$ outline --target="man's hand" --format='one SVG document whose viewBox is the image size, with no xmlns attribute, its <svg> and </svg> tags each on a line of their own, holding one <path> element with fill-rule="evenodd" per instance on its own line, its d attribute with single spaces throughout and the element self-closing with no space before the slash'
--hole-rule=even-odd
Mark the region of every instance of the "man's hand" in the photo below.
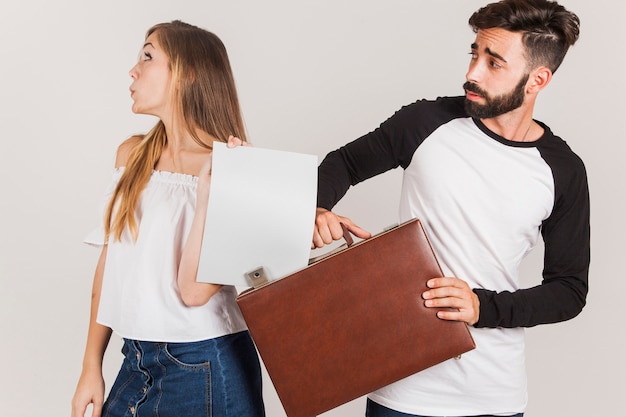
<svg viewBox="0 0 626 417">
<path fill-rule="evenodd" d="M 480 304 L 479 299 L 466 282 L 458 278 L 450 277 L 443 277 L 429 280 L 427 284 L 429 289 L 422 294 L 426 307 L 444 308 L 448 306 L 457 310 L 444 310 L 437 313 L 438 317 L 445 320 L 462 321 L 470 325 L 474 325 L 478 321 Z"/>
<path fill-rule="evenodd" d="M 315 224 L 311 248 L 320 248 L 327 244 L 331 243 L 335 240 L 343 239 L 343 230 L 340 223 L 343 223 L 352 234 L 359 238 L 364 239 L 371 237 L 371 233 L 370 233 L 356 225 L 348 218 L 336 215 L 332 212 L 322 208 L 317 208 Z"/>
</svg>

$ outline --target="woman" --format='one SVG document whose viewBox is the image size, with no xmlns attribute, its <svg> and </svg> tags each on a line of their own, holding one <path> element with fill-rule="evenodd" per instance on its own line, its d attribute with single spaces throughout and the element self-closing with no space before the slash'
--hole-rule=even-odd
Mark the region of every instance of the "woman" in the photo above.
<svg viewBox="0 0 626 417">
<path fill-rule="evenodd" d="M 160 120 L 147 135 L 131 137 L 118 147 L 113 184 L 100 239 L 87 238 L 87 242 L 102 245 L 102 251 L 94 278 L 90 324 L 82 372 L 72 403 L 72 417 L 83 416 L 88 405 L 93 404 L 93 416 L 137 415 L 142 416 L 264 416 L 259 360 L 235 300 L 236 288 L 197 282 L 196 276 L 210 185 L 211 150 L 213 141 L 227 142 L 230 147 L 245 144 L 245 133 L 231 69 L 224 45 L 214 34 L 179 21 L 154 25 L 148 32 L 139 61 L 130 71 L 133 112 L 157 116 Z M 113 330 L 124 338 L 124 363 L 104 405 L 103 356 Z"/>
</svg>

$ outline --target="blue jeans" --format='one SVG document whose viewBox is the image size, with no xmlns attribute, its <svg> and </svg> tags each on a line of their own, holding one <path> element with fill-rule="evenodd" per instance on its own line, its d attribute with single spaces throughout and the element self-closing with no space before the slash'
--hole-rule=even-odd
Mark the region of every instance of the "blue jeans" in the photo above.
<svg viewBox="0 0 626 417">
<path fill-rule="evenodd" d="M 123 353 L 125 357 L 120 371 L 104 405 L 102 416 L 107 417 L 214 417 L 265 417 L 261 385 L 261 371 L 258 357 L 248 331 L 198 342 L 186 343 L 156 343 L 124 339 Z"/>
<path fill-rule="evenodd" d="M 366 417 L 428 417 L 426 416 L 421 416 L 404 413 L 392 410 L 377 403 L 373 401 L 368 398 L 367 400 L 366 413 Z M 463 416 L 466 417 L 497 417 L 490 415 L 482 415 L 480 416 Z M 509 417 L 523 417 L 523 413 L 519 413 Z"/>
</svg>

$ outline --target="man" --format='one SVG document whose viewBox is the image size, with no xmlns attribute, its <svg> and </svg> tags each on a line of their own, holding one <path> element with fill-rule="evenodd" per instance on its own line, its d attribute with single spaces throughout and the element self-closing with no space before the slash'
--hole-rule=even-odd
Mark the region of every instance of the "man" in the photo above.
<svg viewBox="0 0 626 417">
<path fill-rule="evenodd" d="M 444 97 L 433 101 L 421 100 L 404 107 L 372 132 L 328 154 L 319 168 L 318 208 L 313 244 L 317 248 L 342 237 L 341 222 L 362 239 L 370 235 L 347 218 L 329 212 L 350 186 L 400 165 L 404 170 L 400 207 L 400 221 L 421 218 L 446 276 L 430 280 L 429 289 L 421 295 L 427 307 L 454 307 L 452 311 L 438 312 L 440 319 L 462 321 L 468 324 L 478 347 L 458 360 L 452 359 L 369 394 L 366 415 L 372 417 L 409 416 L 522 416 L 527 398 L 524 358 L 524 327 L 572 319 L 584 308 L 588 288 L 589 246 L 589 201 L 585 166 L 572 150 L 544 124 L 532 118 L 537 94 L 546 87 L 579 33 L 579 18 L 556 3 L 544 0 L 505 0 L 482 7 L 468 21 L 476 34 L 464 87 L 465 97 Z M 519 289 L 518 269 L 521 260 L 537 242 L 541 233 L 545 246 L 543 281 L 535 288 Z"/>
</svg>

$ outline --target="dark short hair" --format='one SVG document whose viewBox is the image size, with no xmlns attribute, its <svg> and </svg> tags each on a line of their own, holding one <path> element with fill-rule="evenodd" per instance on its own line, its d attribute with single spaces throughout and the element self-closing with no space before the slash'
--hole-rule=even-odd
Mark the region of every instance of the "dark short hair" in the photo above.
<svg viewBox="0 0 626 417">
<path fill-rule="evenodd" d="M 529 68 L 535 68 L 539 66 L 546 66 L 554 73 L 562 62 L 569 48 L 577 41 L 579 34 L 580 20 L 575 14 L 567 10 L 556 2 L 545 0 L 502 0 L 481 8 L 470 17 L 469 23 L 475 33 L 482 29 L 500 28 L 513 32 L 522 32 Z"/>
</svg>

